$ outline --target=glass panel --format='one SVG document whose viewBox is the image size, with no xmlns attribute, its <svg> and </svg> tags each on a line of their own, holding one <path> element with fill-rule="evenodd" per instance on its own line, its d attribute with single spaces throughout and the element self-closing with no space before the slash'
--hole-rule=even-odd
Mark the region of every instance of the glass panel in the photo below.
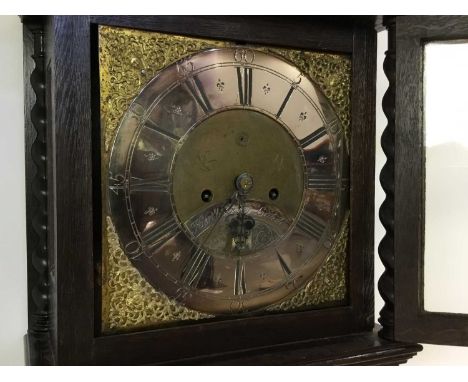
<svg viewBox="0 0 468 382">
<path fill-rule="evenodd" d="M 424 105 L 426 156 L 426 183 L 424 277 L 424 309 L 430 311 L 468 313 L 468 185 L 468 98 L 466 94 L 468 87 L 468 40 L 429 43 L 425 47 L 424 80 Z"/>
</svg>

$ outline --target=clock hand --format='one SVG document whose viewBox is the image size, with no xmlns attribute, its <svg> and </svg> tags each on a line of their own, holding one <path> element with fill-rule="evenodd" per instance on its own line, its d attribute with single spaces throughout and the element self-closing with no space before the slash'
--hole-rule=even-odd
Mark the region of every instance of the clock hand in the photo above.
<svg viewBox="0 0 468 382">
<path fill-rule="evenodd" d="M 221 209 L 222 211 L 220 215 L 214 223 L 209 229 L 209 233 L 205 236 L 200 244 L 200 246 L 204 246 L 210 237 L 214 230 L 221 220 L 224 215 L 233 207 L 234 200 L 237 200 L 238 196 L 238 192 L 236 191 L 235 191 L 230 198 L 228 198 Z"/>
<path fill-rule="evenodd" d="M 234 240 L 236 248 L 239 251 L 245 249 L 249 233 L 255 224 L 254 219 L 246 214 L 245 209 L 246 199 L 247 195 L 253 187 L 253 177 L 249 173 L 245 172 L 236 177 L 235 184 L 238 191 L 238 204 L 239 210 L 237 218 L 238 219 L 237 223 L 233 226 L 237 228 L 237 234 Z"/>
<path fill-rule="evenodd" d="M 239 234 L 240 240 L 236 242 L 236 248 L 239 250 L 244 248 L 245 247 L 246 239 L 246 234 L 244 224 L 245 226 L 245 199 L 244 201 L 245 195 L 243 195 L 245 194 L 239 195 L 239 213 L 238 215 L 240 219 L 240 236 Z"/>
</svg>

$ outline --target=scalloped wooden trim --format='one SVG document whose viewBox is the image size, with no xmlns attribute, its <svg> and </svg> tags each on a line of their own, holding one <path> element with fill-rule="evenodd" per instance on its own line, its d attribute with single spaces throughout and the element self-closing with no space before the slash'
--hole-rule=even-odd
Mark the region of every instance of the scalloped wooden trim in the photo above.
<svg viewBox="0 0 468 382">
<path fill-rule="evenodd" d="M 43 25 L 39 19 L 28 17 L 23 18 L 25 38 L 25 67 L 33 66 L 26 62 L 32 58 L 34 62 L 34 67 L 29 78 L 25 77 L 25 91 L 31 102 L 25 106 L 25 134 L 35 138 L 26 140 L 26 148 L 27 180 L 27 215 L 28 219 L 27 242 L 28 270 L 28 332 L 25 339 L 26 351 L 26 363 L 32 365 L 49 365 L 53 363 L 49 332 L 50 328 L 50 294 L 48 248 L 48 219 L 47 210 L 48 206 L 47 179 L 47 133 L 44 35 Z"/>
<path fill-rule="evenodd" d="M 388 49 L 385 54 L 386 55 L 383 66 L 385 74 L 389 82 L 389 86 L 382 100 L 382 107 L 388 122 L 381 139 L 381 145 L 386 156 L 387 160 L 380 173 L 380 182 L 385 193 L 386 197 L 381 206 L 379 212 L 380 220 L 386 231 L 385 235 L 381 241 L 378 248 L 379 255 L 385 269 L 378 283 L 378 290 L 385 303 L 380 313 L 379 323 L 382 325 L 379 335 L 384 338 L 390 340 L 394 340 L 394 273 L 395 266 L 394 257 L 394 190 L 395 178 L 394 169 L 395 135 L 395 96 L 396 74 L 395 40 L 396 38 L 395 17 L 384 17 L 384 24 L 387 28 L 388 32 Z"/>
</svg>

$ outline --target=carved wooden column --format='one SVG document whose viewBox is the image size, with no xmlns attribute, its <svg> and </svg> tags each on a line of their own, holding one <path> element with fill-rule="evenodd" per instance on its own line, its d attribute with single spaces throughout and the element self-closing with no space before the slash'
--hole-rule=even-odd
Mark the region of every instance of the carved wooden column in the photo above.
<svg viewBox="0 0 468 382">
<path fill-rule="evenodd" d="M 395 20 L 394 16 L 384 17 L 384 24 L 388 31 L 388 47 L 383 65 L 385 74 L 389 82 L 389 86 L 383 98 L 382 104 L 383 110 L 388 122 L 381 139 L 381 145 L 386 156 L 387 160 L 380 174 L 380 181 L 386 197 L 379 210 L 379 216 L 386 233 L 379 245 L 379 252 L 380 258 L 386 269 L 379 280 L 378 285 L 379 292 L 385 302 L 384 306 L 380 313 L 379 323 L 383 326 L 378 335 L 389 340 L 394 340 L 394 177 L 394 154 L 395 132 L 395 101 L 396 67 L 395 44 L 396 39 Z"/>
<path fill-rule="evenodd" d="M 24 25 L 24 67 L 26 100 L 25 105 L 25 141 L 26 163 L 26 179 L 32 179 L 26 184 L 27 192 L 27 236 L 28 276 L 28 326 L 26 360 L 28 364 L 35 365 L 50 364 L 49 327 L 50 323 L 49 306 L 48 244 L 47 239 L 48 230 L 47 203 L 47 139 L 45 70 L 44 33 L 43 27 L 39 19 L 24 17 L 23 21 Z"/>
</svg>

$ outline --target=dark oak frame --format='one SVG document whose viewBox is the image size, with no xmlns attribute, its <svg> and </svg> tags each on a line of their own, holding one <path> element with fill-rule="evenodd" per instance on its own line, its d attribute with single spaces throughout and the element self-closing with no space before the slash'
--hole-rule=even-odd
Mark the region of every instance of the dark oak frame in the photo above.
<svg viewBox="0 0 468 382">
<path fill-rule="evenodd" d="M 27 358 L 30 364 L 115 364 L 214 363 L 233 364 L 238 360 L 243 363 L 276 364 L 347 363 L 390 363 L 402 363 L 421 349 L 417 345 L 396 344 L 378 339 L 374 333 L 373 242 L 373 205 L 374 185 L 375 61 L 376 39 L 372 17 L 162 17 L 148 16 L 136 17 L 81 16 L 77 17 L 24 17 L 26 114 L 32 118 L 26 124 L 28 219 L 33 224 L 28 230 L 28 257 L 29 327 L 27 338 Z M 95 291 L 99 275 L 99 251 L 95 236 L 100 234 L 96 211 L 99 207 L 95 189 L 100 187 L 99 171 L 94 144 L 99 133 L 99 112 L 96 70 L 96 24 L 102 24 L 262 44 L 267 44 L 352 54 L 352 69 L 351 204 L 351 212 L 349 252 L 349 305 L 318 310 L 241 318 L 106 336 L 100 335 L 97 315 L 99 298 Z M 288 348 L 287 356 L 277 357 L 277 352 Z M 42 233 L 39 240 L 35 237 L 37 229 Z M 36 69 L 29 59 L 32 53 Z"/>
<path fill-rule="evenodd" d="M 394 336 L 396 340 L 413 341 L 451 345 L 468 345 L 468 315 L 432 312 L 424 311 L 424 237 L 425 203 L 424 191 L 425 185 L 425 162 L 423 86 L 423 52 L 424 44 L 429 41 L 468 38 L 468 16 L 406 16 L 397 18 L 393 33 L 396 44 L 396 87 L 395 171 L 394 239 L 395 265 L 394 293 L 395 297 L 395 321 Z"/>
</svg>

